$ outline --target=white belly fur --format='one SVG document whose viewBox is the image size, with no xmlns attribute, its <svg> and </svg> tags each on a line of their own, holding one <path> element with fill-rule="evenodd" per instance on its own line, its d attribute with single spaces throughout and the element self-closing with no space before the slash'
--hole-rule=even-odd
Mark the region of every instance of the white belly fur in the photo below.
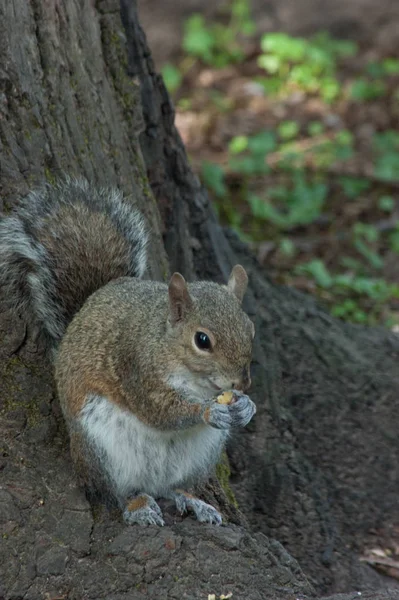
<svg viewBox="0 0 399 600">
<path fill-rule="evenodd" d="M 227 436 L 227 431 L 218 430 L 202 424 L 185 430 L 163 432 L 145 425 L 130 412 L 122 409 L 104 397 L 92 396 L 82 410 L 79 419 L 85 434 L 90 442 L 104 458 L 106 471 L 113 482 L 118 496 L 125 497 L 134 492 L 144 492 L 156 497 L 166 496 L 173 488 L 186 486 L 207 475 L 218 460 Z"/>
</svg>

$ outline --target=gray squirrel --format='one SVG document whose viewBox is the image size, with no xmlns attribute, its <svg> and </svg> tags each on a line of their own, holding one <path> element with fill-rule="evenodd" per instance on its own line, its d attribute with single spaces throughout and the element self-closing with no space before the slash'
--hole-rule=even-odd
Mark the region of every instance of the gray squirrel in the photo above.
<svg viewBox="0 0 399 600">
<path fill-rule="evenodd" d="M 97 189 L 84 180 L 66 178 L 55 185 L 48 185 L 28 195 L 11 215 L 3 217 L 0 223 L 0 285 L 7 304 L 36 326 L 54 361 L 57 390 L 69 433 L 71 454 L 79 480 L 90 494 L 100 494 L 119 506 L 127 523 L 164 525 L 163 515 L 155 499 L 164 498 L 173 499 L 179 512 L 193 511 L 199 521 L 220 524 L 223 518 L 215 508 L 187 493 L 188 488 L 208 476 L 217 463 L 231 428 L 244 427 L 256 413 L 255 405 L 245 393 L 250 385 L 250 367 L 254 326 L 240 306 L 249 280 L 243 266 L 235 265 L 226 286 L 210 282 L 187 283 L 181 274 L 174 272 L 168 284 L 143 279 L 147 262 L 148 231 L 143 217 L 134 204 L 115 189 Z M 221 394 L 231 389 L 229 404 L 219 402 Z"/>
</svg>

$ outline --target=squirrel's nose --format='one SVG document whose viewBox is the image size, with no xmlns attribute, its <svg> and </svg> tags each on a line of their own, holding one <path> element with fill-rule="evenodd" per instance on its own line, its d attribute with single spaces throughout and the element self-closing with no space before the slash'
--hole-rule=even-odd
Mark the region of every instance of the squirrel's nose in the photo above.
<svg viewBox="0 0 399 600">
<path fill-rule="evenodd" d="M 233 388 L 244 392 L 249 389 L 249 388 L 251 384 L 251 379 L 249 369 L 249 367 L 245 367 L 242 371 L 241 376 L 234 382 L 233 383 Z"/>
</svg>

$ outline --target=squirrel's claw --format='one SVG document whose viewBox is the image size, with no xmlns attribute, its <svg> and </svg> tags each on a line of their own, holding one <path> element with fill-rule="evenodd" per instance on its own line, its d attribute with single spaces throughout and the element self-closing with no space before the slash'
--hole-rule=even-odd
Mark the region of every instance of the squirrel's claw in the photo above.
<svg viewBox="0 0 399 600">
<path fill-rule="evenodd" d="M 146 494 L 141 494 L 130 501 L 123 512 L 123 517 L 126 523 L 130 524 L 151 525 L 163 526 L 165 523 L 162 517 L 162 513 L 160 508 L 154 499 L 150 496 Z"/>
<path fill-rule="evenodd" d="M 206 409 L 204 415 L 204 419 L 207 424 L 217 429 L 229 429 L 231 426 L 231 418 L 228 405 L 218 403 L 213 401 Z"/>
<path fill-rule="evenodd" d="M 185 492 L 177 492 L 172 495 L 178 511 L 182 514 L 190 510 L 194 513 L 198 521 L 217 525 L 221 525 L 222 521 L 222 516 L 215 508 L 203 501 Z"/>
<path fill-rule="evenodd" d="M 217 429 L 225 429 L 242 427 L 248 424 L 256 412 L 256 406 L 252 400 L 245 394 L 237 390 L 233 390 L 233 397 L 234 401 L 228 404 L 222 404 L 216 401 L 210 404 L 205 410 L 204 415 L 204 419 L 207 424 Z"/>
<path fill-rule="evenodd" d="M 256 406 L 252 400 L 248 396 L 237 391 L 233 390 L 236 401 L 233 403 L 228 405 L 228 407 L 231 419 L 231 427 L 242 427 L 247 425 L 250 421 L 256 412 Z"/>
</svg>

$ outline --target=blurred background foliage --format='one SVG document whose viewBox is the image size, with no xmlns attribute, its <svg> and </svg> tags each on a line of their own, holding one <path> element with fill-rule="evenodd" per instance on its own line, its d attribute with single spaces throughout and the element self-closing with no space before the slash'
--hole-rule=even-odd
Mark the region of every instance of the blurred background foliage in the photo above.
<svg viewBox="0 0 399 600">
<path fill-rule="evenodd" d="M 209 191 L 220 219 L 253 247 L 258 258 L 275 280 L 317 295 L 335 316 L 352 322 L 396 327 L 399 321 L 399 60 L 397 56 L 358 44 L 350 39 L 337 39 L 322 31 L 306 38 L 281 32 L 257 35 L 249 0 L 229 0 L 212 20 L 197 12 L 185 20 L 180 55 L 173 61 L 163 65 L 162 74 L 176 106 L 176 122 L 188 150 L 192 163 Z"/>
</svg>

